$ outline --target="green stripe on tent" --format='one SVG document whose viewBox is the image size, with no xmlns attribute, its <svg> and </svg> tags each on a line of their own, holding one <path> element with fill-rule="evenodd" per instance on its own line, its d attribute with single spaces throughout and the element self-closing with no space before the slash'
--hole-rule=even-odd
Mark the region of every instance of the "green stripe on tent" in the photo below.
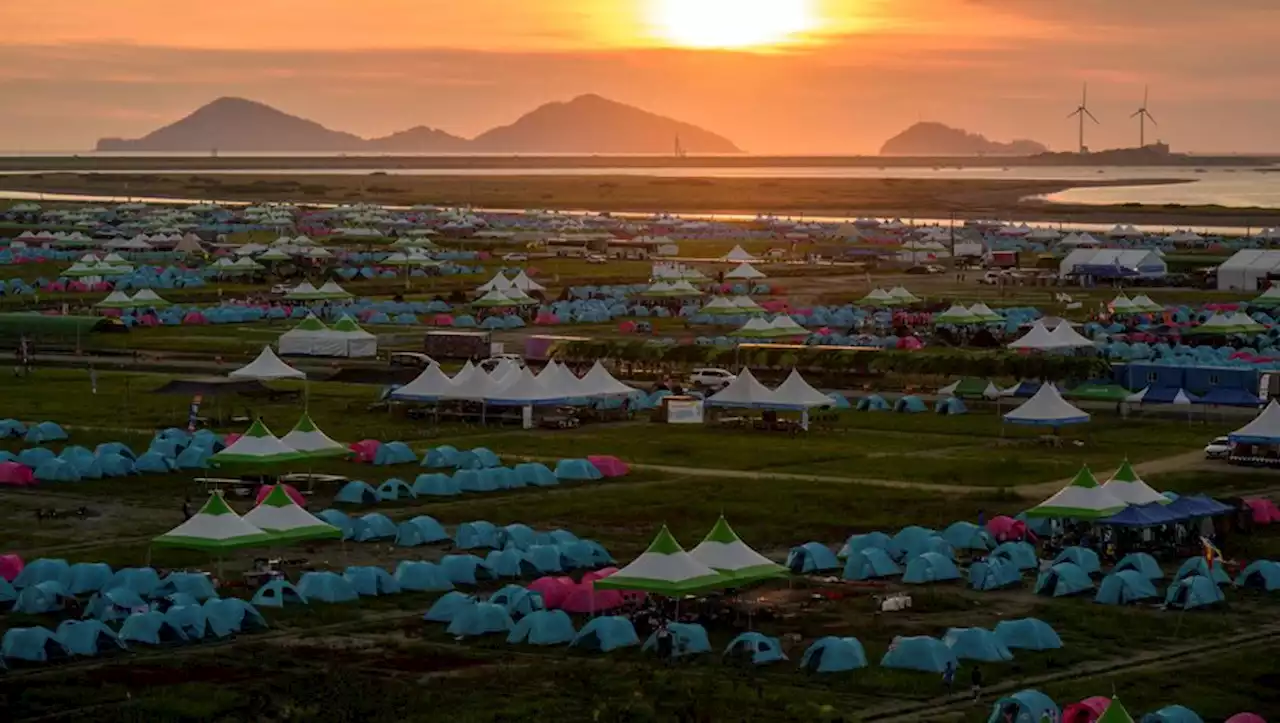
<svg viewBox="0 0 1280 723">
<path fill-rule="evenodd" d="M 268 530 L 268 535 L 274 542 L 293 542 L 305 540 L 326 539 L 341 539 L 343 535 L 342 531 L 330 525 L 319 525 L 299 528 L 278 532 Z"/>
<path fill-rule="evenodd" d="M 1133 469 L 1129 461 L 1125 459 L 1121 466 L 1112 477 L 1112 480 L 1124 482 L 1135 482 L 1140 481 L 1140 478 Z"/>
<path fill-rule="evenodd" d="M 201 508 L 197 514 L 211 515 L 215 516 L 229 514 L 233 514 L 233 510 L 228 506 L 222 496 L 218 494 L 211 494 L 205 505 Z"/>
<path fill-rule="evenodd" d="M 264 532 L 260 534 L 243 536 L 221 540 L 197 537 L 175 536 L 161 536 L 153 539 L 151 544 L 157 546 L 213 551 L 266 546 L 273 542 L 273 536 Z"/>
<path fill-rule="evenodd" d="M 612 576 L 595 581 L 595 587 L 601 589 L 615 589 L 644 592 L 671 597 L 676 597 L 732 587 L 732 580 L 721 574 L 717 574 L 676 581 L 631 577 L 613 579 L 617 576 Z"/>
<path fill-rule="evenodd" d="M 713 528 L 704 539 L 704 541 L 723 543 L 731 543 L 740 539 L 732 529 L 722 514 Z"/>
<path fill-rule="evenodd" d="M 1073 479 L 1070 485 L 1085 488 L 1095 488 L 1100 485 L 1086 464 L 1085 464 Z"/>
<path fill-rule="evenodd" d="M 664 525 L 646 551 L 647 552 L 665 555 L 675 554 L 685 552 L 679 544 L 671 534 L 666 526 Z"/>
</svg>

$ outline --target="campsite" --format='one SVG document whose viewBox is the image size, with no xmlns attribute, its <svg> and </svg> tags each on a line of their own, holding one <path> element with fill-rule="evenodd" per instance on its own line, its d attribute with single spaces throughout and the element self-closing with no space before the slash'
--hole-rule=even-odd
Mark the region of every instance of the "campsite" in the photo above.
<svg viewBox="0 0 1280 723">
<path fill-rule="evenodd" d="M 1255 721 L 1280 711 L 1272 642 L 1280 629 L 1280 381 L 1280 296 L 1264 287 L 1200 289 L 1166 279 L 1179 256 L 1224 261 L 1266 239 L 1114 229 L 1071 232 L 992 223 L 959 230 L 978 258 L 1005 251 L 1027 260 L 1024 273 L 981 285 L 956 253 L 952 230 L 864 218 L 845 222 L 719 221 L 416 208 L 24 203 L 7 207 L 0 256 L 0 339 L 14 363 L 0 375 L 0 696 L 15 720 L 438 720 L 599 720 L 990 721 Z M 949 264 L 945 274 L 908 273 L 925 261 Z M 831 245 L 860 253 L 823 259 Z"/>
</svg>

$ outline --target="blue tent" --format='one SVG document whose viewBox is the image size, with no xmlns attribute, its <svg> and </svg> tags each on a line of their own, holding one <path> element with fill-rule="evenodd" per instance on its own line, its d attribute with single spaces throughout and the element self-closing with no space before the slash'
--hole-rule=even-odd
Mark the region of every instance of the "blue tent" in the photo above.
<svg viewBox="0 0 1280 723">
<path fill-rule="evenodd" d="M 17 420 L 11 419 L 0 420 L 0 438 L 17 438 L 25 436 L 27 429 L 23 423 Z"/>
<path fill-rule="evenodd" d="M 968 410 L 963 401 L 957 397 L 948 397 L 937 402 L 935 406 L 935 412 L 942 415 L 959 415 L 966 414 Z"/>
<path fill-rule="evenodd" d="M 25 436 L 25 441 L 32 443 L 43 443 L 53 441 L 59 441 L 68 439 L 67 433 L 56 423 L 50 421 L 46 421 L 37 424 L 29 428 Z"/>
<path fill-rule="evenodd" d="M 105 477 L 120 477 L 129 475 L 135 473 L 134 463 L 131 458 L 121 454 L 115 453 L 99 453 L 96 459 L 97 463 L 99 469 Z"/>
<path fill-rule="evenodd" d="M 0 603 L 10 603 L 16 600 L 18 595 L 17 591 L 8 580 L 0 575 Z"/>
<path fill-rule="evenodd" d="M 1001 621 L 995 626 L 994 634 L 1006 648 L 1039 651 L 1061 649 L 1062 641 L 1054 629 L 1046 623 L 1036 618 L 1023 618 L 1014 620 Z"/>
<path fill-rule="evenodd" d="M 428 449 L 422 458 L 421 465 L 430 468 L 448 468 L 456 466 L 456 457 L 458 453 L 457 449 L 449 445 L 443 445 L 439 447 Z"/>
<path fill-rule="evenodd" d="M 1159 595 L 1151 580 L 1140 572 L 1133 569 L 1128 569 L 1118 572 L 1113 572 L 1104 577 L 1100 584 L 1094 602 L 1110 605 L 1122 605 L 1155 598 Z"/>
<path fill-rule="evenodd" d="M 463 492 L 488 492 L 497 491 L 496 480 L 490 476 L 482 475 L 480 469 L 459 469 L 452 478 L 452 484 Z"/>
<path fill-rule="evenodd" d="M 394 577 L 402 590 L 409 591 L 423 591 L 440 592 L 453 590 L 454 586 L 443 569 L 434 563 L 418 561 L 402 561 L 397 566 Z"/>
<path fill-rule="evenodd" d="M 71 482 L 80 481 L 82 477 L 74 464 L 61 459 L 53 458 L 42 463 L 34 469 L 34 478 L 39 481 L 46 482 Z"/>
<path fill-rule="evenodd" d="M 1142 552 L 1135 552 L 1127 555 L 1112 569 L 1112 573 L 1127 571 L 1133 571 L 1150 580 L 1162 579 L 1164 574 L 1156 560 L 1149 554 Z"/>
<path fill-rule="evenodd" d="M 460 485 L 454 478 L 442 473 L 419 474 L 412 486 L 411 490 L 415 496 L 455 496 L 461 493 Z"/>
<path fill-rule="evenodd" d="M 490 579 L 494 576 L 481 559 L 473 555 L 447 555 L 442 558 L 439 564 L 454 584 L 468 584 L 473 585 L 484 579 Z"/>
<path fill-rule="evenodd" d="M 507 641 L 510 645 L 523 643 L 541 646 L 566 644 L 571 642 L 576 635 L 576 631 L 569 615 L 561 610 L 539 610 L 527 615 L 518 621 L 507 637 Z"/>
<path fill-rule="evenodd" d="M 1202 718 L 1192 710 L 1180 705 L 1171 705 L 1143 716 L 1138 723 L 1203 723 Z"/>
<path fill-rule="evenodd" d="M 1210 568 L 1204 557 L 1193 557 L 1186 560 L 1179 568 L 1173 580 L 1180 580 L 1190 576 L 1200 575 L 1208 577 L 1217 584 L 1229 584 L 1231 580 L 1220 560 L 1214 560 L 1212 568 L 1212 574 L 1210 574 Z"/>
<path fill-rule="evenodd" d="M 190 596 L 194 599 L 201 602 L 211 598 L 217 597 L 217 593 L 209 576 L 201 573 L 173 572 L 166 576 L 152 592 L 152 596 L 165 596 L 177 593 L 182 593 Z"/>
<path fill-rule="evenodd" d="M 501 528 L 504 541 L 506 546 L 514 546 L 522 550 L 526 549 L 535 543 L 536 538 L 536 534 L 532 528 L 527 525 L 520 523 L 512 523 Z"/>
<path fill-rule="evenodd" d="M 613 559 L 601 544 L 591 540 L 580 540 L 570 543 L 561 543 L 556 545 L 560 552 L 565 569 L 594 568 L 615 563 Z"/>
<path fill-rule="evenodd" d="M 358 595 L 365 596 L 375 596 L 399 593 L 401 591 L 398 582 L 384 569 L 374 566 L 351 566 L 344 571 L 343 576 L 351 585 Z"/>
<path fill-rule="evenodd" d="M 558 480 L 576 481 L 602 480 L 603 475 L 595 465 L 585 459 L 562 459 L 557 463 L 554 473 Z"/>
<path fill-rule="evenodd" d="M 18 594 L 13 607 L 13 612 L 28 614 L 41 614 L 55 612 L 64 609 L 65 601 L 71 597 L 61 582 L 51 580 L 23 588 Z"/>
<path fill-rule="evenodd" d="M 134 591 L 123 588 L 105 590 L 93 595 L 89 600 L 85 610 L 85 616 L 102 621 L 115 621 L 124 619 L 134 612 L 147 608 L 146 602 Z"/>
<path fill-rule="evenodd" d="M 187 606 L 172 606 L 164 614 L 165 621 L 183 633 L 187 639 L 195 641 L 201 640 L 209 634 L 209 628 L 204 610 L 200 605 L 191 605 Z"/>
<path fill-rule="evenodd" d="M 944 538 L 935 534 L 915 541 L 907 546 L 901 557 L 904 561 L 916 558 L 926 553 L 935 553 L 954 561 L 955 557 L 954 549 Z"/>
<path fill-rule="evenodd" d="M 912 525 L 902 529 L 892 537 L 888 546 L 889 553 L 896 559 L 902 559 L 906 557 L 910 548 L 923 546 L 928 539 L 937 535 L 936 531 L 928 528 Z"/>
<path fill-rule="evenodd" d="M 151 645 L 160 645 L 165 643 L 186 642 L 188 638 L 184 632 L 167 620 L 165 615 L 157 611 L 147 611 L 133 614 L 126 618 L 119 632 L 120 639 L 126 643 L 139 643 Z"/>
<path fill-rule="evenodd" d="M 1019 585 L 1021 581 L 1020 571 L 1012 564 L 1001 562 L 1000 558 L 990 557 L 986 560 L 972 564 L 969 569 L 969 579 L 970 585 L 974 590 L 985 591 Z"/>
<path fill-rule="evenodd" d="M 430 622 L 440 622 L 445 623 L 452 622 L 460 612 L 477 604 L 477 600 L 472 596 L 460 592 L 452 591 L 440 596 L 424 615 L 423 619 Z"/>
<path fill-rule="evenodd" d="M 769 637 L 757 632 L 748 632 L 737 635 L 725 648 L 723 656 L 748 660 L 755 665 L 765 665 L 787 659 L 777 638 Z"/>
<path fill-rule="evenodd" d="M 1169 586 L 1165 599 L 1165 605 L 1170 608 L 1186 610 L 1210 606 L 1224 601 L 1225 597 L 1215 582 L 1209 578 L 1202 575 L 1192 575 L 1177 580 Z"/>
<path fill-rule="evenodd" d="M 1236 585 L 1240 587 L 1253 588 L 1271 592 L 1280 589 L 1280 563 L 1268 560 L 1256 560 L 1245 567 L 1236 580 Z"/>
<path fill-rule="evenodd" d="M 1051 699 L 1039 691 L 1028 689 L 1000 699 L 994 704 L 988 723 L 1040 723 L 1044 720 L 1060 721 L 1061 711 Z M 1012 719 L 1006 717 L 1007 710 L 1015 712 Z"/>
<path fill-rule="evenodd" d="M 903 637 L 898 635 L 892 642 L 889 649 L 880 661 L 880 667 L 913 670 L 935 673 L 943 673 L 949 662 L 953 667 L 958 668 L 958 661 L 950 647 L 940 640 L 925 636 Z"/>
<path fill-rule="evenodd" d="M 355 524 L 349 516 L 339 510 L 331 509 L 319 511 L 315 516 L 330 525 L 338 529 L 342 532 L 344 540 L 350 539 L 354 536 L 355 530 Z"/>
<path fill-rule="evenodd" d="M 495 550 L 490 552 L 485 559 L 485 564 L 494 575 L 500 578 L 508 578 L 531 577 L 536 576 L 539 572 L 536 566 L 526 559 L 522 551 L 514 547 L 508 547 L 502 550 Z"/>
<path fill-rule="evenodd" d="M 825 546 L 817 542 L 809 542 L 793 548 L 789 551 L 786 561 L 786 565 L 793 573 L 805 573 L 831 571 L 841 569 L 839 561 L 833 553 Z"/>
<path fill-rule="evenodd" d="M 375 504 L 379 499 L 376 491 L 368 483 L 361 481 L 351 481 L 341 488 L 335 498 L 335 502 L 350 504 Z"/>
<path fill-rule="evenodd" d="M 857 581 L 887 577 L 902 574 L 902 570 L 896 565 L 885 550 L 873 547 L 868 547 L 848 556 L 845 563 L 842 577 L 847 580 L 853 580 Z"/>
<path fill-rule="evenodd" d="M 455 546 L 461 550 L 487 548 L 497 549 L 502 547 L 502 534 L 499 528 L 489 522 L 481 520 L 460 524 L 455 537 Z"/>
<path fill-rule="evenodd" d="M 996 542 L 986 530 L 973 523 L 965 521 L 957 521 L 941 532 L 941 536 L 954 549 L 967 549 L 987 551 L 996 547 Z"/>
<path fill-rule="evenodd" d="M 253 605 L 237 598 L 223 598 L 204 601 L 203 610 L 211 632 L 218 637 L 226 637 L 232 634 L 252 630 L 262 630 L 268 627 L 265 619 Z"/>
<path fill-rule="evenodd" d="M 297 586 L 297 590 L 307 602 L 316 601 L 330 603 L 338 603 L 356 601 L 359 596 L 354 587 L 343 577 L 333 572 L 322 571 L 304 573 Z"/>
<path fill-rule="evenodd" d="M 712 650 L 707 632 L 701 625 L 692 623 L 667 623 L 667 629 L 671 639 L 671 654 L 673 658 L 708 653 Z M 646 640 L 642 646 L 642 652 L 658 652 L 658 635 L 656 630 Z"/>
<path fill-rule="evenodd" d="M 373 464 L 380 466 L 412 463 L 417 461 L 417 457 L 405 443 L 397 441 L 381 444 L 375 453 Z"/>
<path fill-rule="evenodd" d="M 469 606 L 465 607 L 458 611 L 446 629 L 448 633 L 457 637 L 476 636 L 495 633 L 509 633 L 515 625 L 511 617 L 502 606 L 490 603 L 479 602 Z"/>
<path fill-rule="evenodd" d="M 421 515 L 399 524 L 395 545 L 409 547 L 446 541 L 450 538 L 441 525 L 433 517 Z"/>
<path fill-rule="evenodd" d="M 140 473 L 166 474 L 175 470 L 175 465 L 172 458 L 166 457 L 154 452 L 147 452 L 137 459 L 134 465 L 135 472 Z"/>
<path fill-rule="evenodd" d="M 1024 541 L 1006 542 L 999 545 L 992 553 L 990 558 L 997 559 L 1012 564 L 1016 569 L 1021 570 L 1035 569 L 1039 567 L 1039 561 L 1034 546 Z"/>
<path fill-rule="evenodd" d="M 953 561 L 942 555 L 934 552 L 928 552 L 912 559 L 907 563 L 902 582 L 909 584 L 920 584 L 961 579 L 960 572 Z"/>
<path fill-rule="evenodd" d="M 201 469 L 207 469 L 212 452 L 204 446 L 193 444 L 178 454 L 175 460 L 175 467 L 180 470 Z"/>
<path fill-rule="evenodd" d="M 484 447 L 478 447 L 470 450 L 470 453 L 476 457 L 479 463 L 482 468 L 492 468 L 501 466 L 501 460 L 494 452 Z"/>
<path fill-rule="evenodd" d="M 526 485 L 544 487 L 557 485 L 558 481 L 555 474 L 544 464 L 529 462 L 516 465 L 513 470 L 517 478 Z"/>
<path fill-rule="evenodd" d="M 868 663 L 863 646 L 857 638 L 828 636 L 817 640 L 804 652 L 799 666 L 808 672 L 821 673 L 842 672 L 866 667 Z"/>
<path fill-rule="evenodd" d="M 1087 574 L 1075 564 L 1067 562 L 1054 565 L 1039 575 L 1035 587 L 1035 594 L 1058 597 L 1080 594 L 1093 589 L 1094 584 Z"/>
<path fill-rule="evenodd" d="M 571 642 L 570 647 L 579 648 L 594 652 L 609 652 L 620 647 L 639 645 L 639 639 L 630 620 L 619 616 L 603 616 L 592 619 L 576 634 Z"/>
<path fill-rule="evenodd" d="M 891 545 L 891 538 L 883 532 L 876 531 L 869 533 L 852 535 L 847 539 L 845 544 L 838 553 L 838 557 L 847 557 L 865 549 L 874 548 L 888 551 Z"/>
<path fill-rule="evenodd" d="M 1063 549 L 1053 561 L 1054 565 L 1061 563 L 1072 563 L 1088 575 L 1101 571 L 1101 566 L 1097 553 L 1090 549 L 1077 546 L 1071 546 Z"/>
<path fill-rule="evenodd" d="M 532 591 L 518 585 L 506 585 L 490 596 L 488 602 L 502 606 L 514 618 L 521 617 L 546 608 L 541 595 L 538 591 Z"/>
<path fill-rule="evenodd" d="M 94 592 L 98 592 L 106 588 L 108 582 L 112 577 L 113 573 L 109 565 L 102 563 L 77 563 L 70 566 L 67 590 L 71 595 L 81 595 Z"/>
<path fill-rule="evenodd" d="M 104 587 L 108 589 L 124 588 L 132 591 L 143 597 L 151 597 L 161 585 L 159 574 L 152 568 L 146 567 L 144 568 L 124 568 L 115 572 Z"/>
<path fill-rule="evenodd" d="M 898 399 L 894 405 L 894 411 L 901 413 L 919 413 L 928 411 L 928 407 L 918 396 L 912 395 L 906 395 Z"/>
<path fill-rule="evenodd" d="M 28 628 L 12 628 L 6 631 L 0 645 L 0 657 L 31 662 L 46 662 L 66 657 L 70 653 L 54 633 L 42 627 L 30 627 Z"/>
<path fill-rule="evenodd" d="M 513 489 L 525 486 L 516 476 L 513 470 L 505 467 L 490 467 L 478 471 L 482 486 L 486 489 L 493 490 Z"/>
<path fill-rule="evenodd" d="M 884 411 L 890 409 L 889 405 L 883 397 L 877 394 L 874 394 L 858 400 L 856 406 L 856 411 L 873 411 L 871 412 Z"/>
<path fill-rule="evenodd" d="M 1012 660 L 1013 656 L 1010 651 L 992 631 L 977 627 L 949 628 L 942 641 L 949 646 L 959 660 L 973 660 L 983 662 L 1002 662 Z"/>
<path fill-rule="evenodd" d="M 115 649 L 125 649 L 126 645 L 113 630 L 98 620 L 65 620 L 58 627 L 54 636 L 71 655 L 94 656 Z"/>
<path fill-rule="evenodd" d="M 24 449 L 19 452 L 16 458 L 17 462 L 34 470 L 44 463 L 56 459 L 56 455 L 49 449 L 36 447 Z"/>
<path fill-rule="evenodd" d="M 253 605 L 261 607 L 270 607 L 281 608 L 287 604 L 308 604 L 307 598 L 298 589 L 285 579 L 277 578 L 266 583 L 257 590 L 251 601 Z"/>
<path fill-rule="evenodd" d="M 394 478 L 384 481 L 376 490 L 379 501 L 394 501 L 402 499 L 407 499 L 416 498 L 416 495 L 407 483 L 399 479 Z"/>
<path fill-rule="evenodd" d="M 358 524 L 354 525 L 354 541 L 362 542 L 385 539 L 391 540 L 396 538 L 399 531 L 397 526 L 386 515 L 379 513 L 369 513 L 359 517 Z"/>
</svg>

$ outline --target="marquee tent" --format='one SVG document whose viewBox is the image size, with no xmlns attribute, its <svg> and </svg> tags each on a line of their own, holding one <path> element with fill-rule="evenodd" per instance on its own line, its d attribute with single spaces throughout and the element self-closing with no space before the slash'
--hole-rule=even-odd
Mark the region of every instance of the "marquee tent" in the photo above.
<svg viewBox="0 0 1280 723">
<path fill-rule="evenodd" d="M 596 589 L 603 589 L 639 591 L 670 597 L 675 597 L 727 587 L 733 584 L 731 580 L 694 558 L 682 548 L 664 525 L 647 550 L 629 564 L 609 577 L 595 581 Z"/>
<path fill-rule="evenodd" d="M 206 503 L 192 518 L 170 531 L 152 540 L 153 545 L 210 551 L 221 551 L 247 547 L 268 545 L 274 540 L 272 536 L 241 518 L 227 505 L 220 492 L 215 491 Z"/>
<path fill-rule="evenodd" d="M 1103 489 L 1127 505 L 1143 505 L 1152 503 L 1167 504 L 1171 501 L 1145 483 L 1133 469 L 1126 459 L 1109 480 L 1103 485 Z"/>
<path fill-rule="evenodd" d="M 718 572 L 730 582 L 729 586 L 740 586 L 764 579 L 787 576 L 787 568 L 768 559 L 745 544 L 735 533 L 722 515 L 703 541 L 688 553 L 693 559 Z"/>
<path fill-rule="evenodd" d="M 263 350 L 254 361 L 245 366 L 231 372 L 227 375 L 233 379 L 252 379 L 262 381 L 284 379 L 306 379 L 305 373 L 295 369 L 279 359 L 269 346 L 265 346 Z"/>
<path fill-rule="evenodd" d="M 1234 443 L 1255 444 L 1280 444 L 1280 403 L 1273 399 L 1261 413 L 1252 421 L 1229 435 L 1230 441 Z"/>
<path fill-rule="evenodd" d="M 424 371 L 408 384 L 395 390 L 391 394 L 392 399 L 415 401 L 434 401 L 455 389 L 454 381 L 444 374 L 438 363 L 432 361 Z M 455 379 L 463 376 L 460 371 Z"/>
<path fill-rule="evenodd" d="M 254 509 L 244 516 L 243 521 L 268 533 L 277 541 L 293 541 L 317 539 L 340 539 L 344 536 L 341 530 L 324 522 L 301 507 L 288 495 L 282 487 L 277 485 L 271 491 Z"/>
<path fill-rule="evenodd" d="M 351 453 L 347 446 L 330 438 L 314 424 L 308 413 L 304 412 L 302 416 L 290 432 L 280 439 L 281 443 L 293 450 L 305 453 L 310 457 L 329 456 L 344 456 Z"/>
<path fill-rule="evenodd" d="M 262 421 L 258 420 L 239 438 L 232 444 L 209 458 L 213 464 L 266 464 L 295 461 L 313 457 L 327 455 L 313 451 L 302 452 L 285 445 L 281 440 L 274 436 Z"/>
<path fill-rule="evenodd" d="M 1004 420 L 1014 424 L 1049 426 L 1053 427 L 1088 422 L 1090 415 L 1064 400 L 1056 388 L 1052 383 L 1044 383 L 1034 395 L 1016 409 L 1004 415 Z"/>
<path fill-rule="evenodd" d="M 1124 509 L 1127 504 L 1099 485 L 1086 465 L 1080 470 L 1071 483 L 1048 499 L 1027 511 L 1028 517 L 1055 517 L 1096 520 L 1108 517 Z"/>
</svg>

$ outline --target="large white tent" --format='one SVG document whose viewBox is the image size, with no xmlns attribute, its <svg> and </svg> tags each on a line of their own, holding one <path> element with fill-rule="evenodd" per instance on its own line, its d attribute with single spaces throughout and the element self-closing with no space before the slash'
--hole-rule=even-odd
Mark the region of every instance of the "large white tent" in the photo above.
<svg viewBox="0 0 1280 723">
<path fill-rule="evenodd" d="M 1064 400 L 1053 383 L 1045 382 L 1035 394 L 1016 409 L 1004 415 L 1004 421 L 1016 424 L 1048 426 L 1060 426 L 1088 422 L 1090 415 Z"/>
<path fill-rule="evenodd" d="M 724 278 L 729 279 L 740 279 L 747 280 L 765 278 L 766 275 L 753 267 L 750 263 L 743 262 L 736 267 L 725 274 Z"/>
<path fill-rule="evenodd" d="M 1280 404 L 1274 398 L 1255 419 L 1229 435 L 1230 441 L 1234 443 L 1251 444 L 1280 444 Z"/>
<path fill-rule="evenodd" d="M 281 361 L 272 350 L 270 346 L 266 346 L 253 362 L 229 373 L 229 378 L 240 379 L 268 380 L 289 379 L 306 379 L 306 374 Z"/>
</svg>

